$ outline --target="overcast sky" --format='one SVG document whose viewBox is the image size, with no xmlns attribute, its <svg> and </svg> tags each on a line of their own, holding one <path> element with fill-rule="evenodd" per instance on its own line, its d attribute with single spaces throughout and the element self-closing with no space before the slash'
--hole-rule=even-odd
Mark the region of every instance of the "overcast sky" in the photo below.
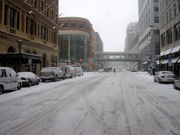
<svg viewBox="0 0 180 135">
<path fill-rule="evenodd" d="M 81 17 L 85 18 L 89 20 L 93 26 L 94 30 L 99 33 L 104 44 L 104 51 L 123 51 L 124 49 L 126 33 L 126 29 L 127 25 L 131 22 L 136 22 L 138 19 L 138 6 L 137 1 L 139 0 L 59 0 L 59 13 L 63 13 L 62 17 Z"/>
</svg>

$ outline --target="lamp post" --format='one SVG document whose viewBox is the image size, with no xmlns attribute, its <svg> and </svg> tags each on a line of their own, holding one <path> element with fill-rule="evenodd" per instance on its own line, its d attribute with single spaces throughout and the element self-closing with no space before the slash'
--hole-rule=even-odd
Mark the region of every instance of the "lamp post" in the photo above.
<svg viewBox="0 0 180 135">
<path fill-rule="evenodd" d="M 18 40 L 18 47 L 19 51 L 18 56 L 18 66 L 19 66 L 18 70 L 20 73 L 21 69 L 21 52 L 22 44 L 22 40 Z"/>
</svg>

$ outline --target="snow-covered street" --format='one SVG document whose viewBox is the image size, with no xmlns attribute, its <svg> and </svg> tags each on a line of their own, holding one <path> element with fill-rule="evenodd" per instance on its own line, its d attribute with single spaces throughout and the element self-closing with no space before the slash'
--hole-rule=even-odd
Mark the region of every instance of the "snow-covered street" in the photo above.
<svg viewBox="0 0 180 135">
<path fill-rule="evenodd" d="M 84 77 L 79 77 L 56 82 L 42 83 L 40 85 L 22 89 L 11 93 L 0 95 L 0 135 L 180 135 L 180 91 L 174 90 L 172 84 L 160 84 L 153 82 L 153 77 L 145 73 L 139 72 L 135 73 L 129 72 L 121 72 L 117 73 L 85 73 Z"/>
</svg>

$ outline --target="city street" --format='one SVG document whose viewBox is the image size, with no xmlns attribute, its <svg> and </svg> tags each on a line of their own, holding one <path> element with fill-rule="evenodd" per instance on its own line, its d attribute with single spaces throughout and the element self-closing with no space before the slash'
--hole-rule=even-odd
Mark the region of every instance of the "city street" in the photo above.
<svg viewBox="0 0 180 135">
<path fill-rule="evenodd" d="M 0 95 L 0 135 L 180 135 L 180 91 L 173 89 L 173 84 L 158 84 L 153 81 L 153 77 L 146 73 L 138 72 L 118 72 L 116 73 L 87 73 L 82 77 L 78 77 L 71 79 L 67 79 L 63 81 L 43 83 L 39 85 L 28 88 L 22 88 L 21 90 Z"/>
</svg>

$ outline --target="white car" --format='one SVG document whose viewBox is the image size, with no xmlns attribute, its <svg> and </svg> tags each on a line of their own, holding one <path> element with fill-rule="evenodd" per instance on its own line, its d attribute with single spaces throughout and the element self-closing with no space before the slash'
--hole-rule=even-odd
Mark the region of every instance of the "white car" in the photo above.
<svg viewBox="0 0 180 135">
<path fill-rule="evenodd" d="M 62 68 L 54 67 L 44 67 L 46 68 L 42 68 L 40 74 L 41 74 L 41 78 L 42 82 L 45 82 L 46 80 L 57 81 L 59 79 L 65 79 L 65 76 L 62 70 L 60 69 Z"/>
<path fill-rule="evenodd" d="M 0 67 L 0 93 L 1 95 L 4 91 L 9 90 L 17 90 L 21 89 L 21 83 L 20 79 L 16 73 L 12 68 L 4 67 Z"/>
<path fill-rule="evenodd" d="M 170 83 L 174 82 L 174 81 L 176 78 L 176 76 L 174 75 L 175 74 L 170 71 L 158 71 L 160 72 L 156 72 L 154 76 L 154 82 L 159 82 L 157 83 L 165 82 Z"/>
</svg>

